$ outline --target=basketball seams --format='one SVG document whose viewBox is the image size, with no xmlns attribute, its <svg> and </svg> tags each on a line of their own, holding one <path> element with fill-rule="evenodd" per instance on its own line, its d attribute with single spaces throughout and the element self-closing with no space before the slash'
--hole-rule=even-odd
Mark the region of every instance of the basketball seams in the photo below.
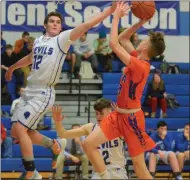
<svg viewBox="0 0 190 180">
<path fill-rule="evenodd" d="M 149 11 L 146 11 L 146 13 L 147 17 L 144 18 L 149 18 L 154 15 L 154 13 L 152 14 L 149 13 Z M 142 10 L 143 9 L 143 5 L 146 6 L 148 5 L 144 4 L 144 2 L 139 2 L 140 8 L 138 8 Z M 149 6 L 149 9 L 151 7 L 152 9 L 152 6 Z"/>
</svg>

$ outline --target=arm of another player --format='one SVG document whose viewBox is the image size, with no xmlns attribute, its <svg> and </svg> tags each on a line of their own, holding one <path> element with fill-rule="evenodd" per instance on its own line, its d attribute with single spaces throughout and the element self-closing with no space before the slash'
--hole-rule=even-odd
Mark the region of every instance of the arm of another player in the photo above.
<svg viewBox="0 0 190 180">
<path fill-rule="evenodd" d="M 131 44 L 130 38 L 140 27 L 148 21 L 149 20 L 140 20 L 139 22 L 135 24 L 128 28 L 119 35 L 119 41 L 125 50 L 130 54 L 131 54 L 131 52 L 135 50 L 135 49 L 132 43 Z"/>
<path fill-rule="evenodd" d="M 83 23 L 79 25 L 71 31 L 70 40 L 73 41 L 74 41 L 81 37 L 83 34 L 96 25 L 101 22 L 109 16 L 115 11 L 116 7 L 116 2 L 114 2 L 113 1 L 112 6 L 111 6 L 103 10 L 105 11 L 102 12 L 97 14 L 97 15 L 90 19 L 86 22 Z"/>
<path fill-rule="evenodd" d="M 12 74 L 14 71 L 14 70 L 24 67 L 28 66 L 28 65 L 32 64 L 33 52 L 30 53 L 30 54 L 21 59 L 16 63 L 9 67 L 5 75 L 6 80 L 9 81 L 12 79 Z"/>
<path fill-rule="evenodd" d="M 59 34 L 58 39 L 58 44 L 61 50 L 65 53 L 67 53 L 68 50 L 73 41 L 75 41 L 79 38 L 86 32 L 94 26 L 102 21 L 106 18 L 113 13 L 116 7 L 116 2 L 113 2 L 111 7 L 106 8 L 105 10 L 89 20 L 88 21 L 81 24 L 74 28 L 75 29 L 65 31 Z"/>
<path fill-rule="evenodd" d="M 114 14 L 114 18 L 113 18 L 111 31 L 110 38 L 110 46 L 112 49 L 114 51 L 124 64 L 128 65 L 130 62 L 131 57 L 129 53 L 120 45 L 118 35 L 118 26 L 120 18 L 127 14 L 126 13 L 126 11 L 131 7 L 126 4 L 122 2 L 118 3 L 117 2 L 117 7 Z"/>
<path fill-rule="evenodd" d="M 74 138 L 84 136 L 90 135 L 89 134 L 93 126 L 93 123 L 91 123 L 84 125 L 79 128 L 70 130 L 65 130 L 63 126 L 62 125 L 62 121 L 64 118 L 64 116 L 62 114 L 62 108 L 59 106 L 54 106 L 52 109 L 53 120 L 54 120 L 56 126 L 56 130 L 60 138 Z"/>
</svg>

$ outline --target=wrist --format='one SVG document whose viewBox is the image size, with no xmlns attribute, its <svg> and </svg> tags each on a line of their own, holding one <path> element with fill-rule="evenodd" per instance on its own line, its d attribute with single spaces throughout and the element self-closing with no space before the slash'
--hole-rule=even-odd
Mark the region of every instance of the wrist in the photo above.
<svg viewBox="0 0 190 180">
<path fill-rule="evenodd" d="M 56 126 L 62 126 L 62 121 L 54 121 Z"/>
</svg>

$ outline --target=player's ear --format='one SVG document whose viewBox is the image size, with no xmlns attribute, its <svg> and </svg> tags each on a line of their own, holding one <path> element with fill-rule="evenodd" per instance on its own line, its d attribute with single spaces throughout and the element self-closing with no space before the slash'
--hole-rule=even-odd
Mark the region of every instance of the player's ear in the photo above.
<svg viewBox="0 0 190 180">
<path fill-rule="evenodd" d="M 47 26 L 48 25 L 44 24 L 44 28 L 46 31 Z"/>
</svg>

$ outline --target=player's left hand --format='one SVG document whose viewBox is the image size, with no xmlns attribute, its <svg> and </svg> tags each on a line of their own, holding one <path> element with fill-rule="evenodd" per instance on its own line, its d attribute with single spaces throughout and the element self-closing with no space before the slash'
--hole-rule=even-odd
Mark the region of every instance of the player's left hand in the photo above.
<svg viewBox="0 0 190 180">
<path fill-rule="evenodd" d="M 120 18 L 121 18 L 126 15 L 128 14 L 128 10 L 132 7 L 127 4 L 129 3 L 125 3 L 122 1 L 119 2 L 117 2 L 117 7 L 115 11 L 114 16 L 116 16 Z"/>
<path fill-rule="evenodd" d="M 60 122 L 64 119 L 64 115 L 62 115 L 62 108 L 58 105 L 54 105 L 52 108 L 52 112 L 53 120 L 56 122 Z"/>
<path fill-rule="evenodd" d="M 6 71 L 5 77 L 6 81 L 11 81 L 13 72 L 14 71 L 11 67 L 7 69 L 9 70 Z"/>
</svg>

